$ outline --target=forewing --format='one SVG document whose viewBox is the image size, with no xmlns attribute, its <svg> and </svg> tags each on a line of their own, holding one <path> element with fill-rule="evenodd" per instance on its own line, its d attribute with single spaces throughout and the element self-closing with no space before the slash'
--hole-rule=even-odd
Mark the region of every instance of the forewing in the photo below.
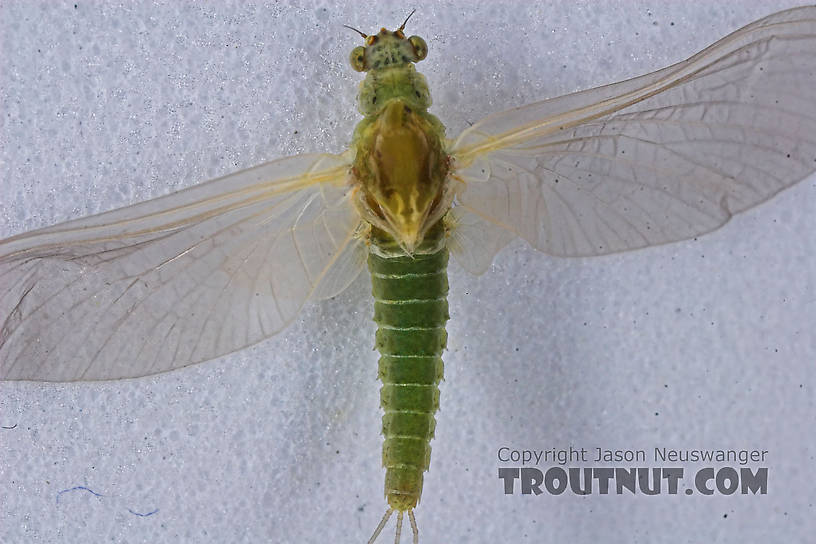
<svg viewBox="0 0 816 544">
<path fill-rule="evenodd" d="M 329 296 L 348 285 L 363 265 L 357 255 L 360 242 L 354 235 L 360 220 L 350 201 L 350 188 L 345 184 L 349 165 L 345 157 L 328 155 L 303 155 L 278 160 L 150 201 L 20 235 L 0 242 L 0 379 L 17 380 L 71 381 L 129 378 L 159 373 L 216 357 L 250 345 L 278 332 L 291 320 L 310 296 Z"/>
<path fill-rule="evenodd" d="M 552 99 L 490 116 L 463 132 L 454 144 L 455 176 L 466 183 L 457 203 L 486 221 L 518 234 L 540 250 L 556 256 L 587 256 L 611 253 L 689 238 L 715 229 L 737 213 L 762 202 L 816 171 L 816 7 L 804 7 L 778 13 L 744 27 L 689 59 L 657 72 L 611 85 Z M 494 251 L 489 245 L 476 250 Z"/>
</svg>

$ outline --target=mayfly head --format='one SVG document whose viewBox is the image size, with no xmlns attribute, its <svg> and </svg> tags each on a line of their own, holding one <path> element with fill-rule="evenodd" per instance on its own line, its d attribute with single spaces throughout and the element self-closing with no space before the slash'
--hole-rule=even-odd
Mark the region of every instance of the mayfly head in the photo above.
<svg viewBox="0 0 816 544">
<path fill-rule="evenodd" d="M 355 47 L 350 54 L 350 62 L 353 69 L 360 72 L 404 65 L 421 61 L 427 56 L 427 44 L 421 37 L 417 36 L 406 37 L 403 31 L 406 24 L 414 12 L 413 11 L 396 31 L 390 31 L 385 28 L 381 28 L 378 34 L 367 35 L 357 29 L 344 25 L 362 36 L 365 41 L 365 45 Z"/>
</svg>

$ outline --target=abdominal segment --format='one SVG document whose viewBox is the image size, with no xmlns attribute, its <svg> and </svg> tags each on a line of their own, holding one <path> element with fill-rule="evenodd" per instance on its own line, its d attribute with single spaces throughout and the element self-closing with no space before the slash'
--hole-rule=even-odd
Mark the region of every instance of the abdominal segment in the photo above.
<svg viewBox="0 0 816 544">
<path fill-rule="evenodd" d="M 431 229 L 423 242 L 413 255 L 406 255 L 389 235 L 375 230 L 372 234 L 372 246 L 368 261 L 375 301 L 376 347 L 380 351 L 379 376 L 383 383 L 381 391 L 381 406 L 385 413 L 383 417 L 383 463 L 386 468 L 385 493 L 390 507 L 399 510 L 409 510 L 417 506 L 422 490 L 423 474 L 429 467 L 431 449 L 429 444 L 436 424 L 434 415 L 439 405 L 439 383 L 443 375 L 442 352 L 446 345 L 447 336 L 445 325 L 449 317 L 447 301 L 448 286 L 447 273 L 448 251 L 444 244 L 445 229 L 441 221 Z"/>
</svg>

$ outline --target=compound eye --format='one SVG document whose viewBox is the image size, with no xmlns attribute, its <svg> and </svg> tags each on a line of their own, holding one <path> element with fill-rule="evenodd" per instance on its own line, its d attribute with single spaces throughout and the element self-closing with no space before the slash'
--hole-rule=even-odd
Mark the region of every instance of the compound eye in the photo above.
<svg viewBox="0 0 816 544">
<path fill-rule="evenodd" d="M 352 51 L 349 58 L 351 66 L 355 71 L 362 72 L 366 70 L 365 57 L 365 47 L 361 46 L 356 46 Z"/>
<path fill-rule="evenodd" d="M 418 36 L 414 35 L 408 39 L 409 43 L 413 46 L 416 57 L 416 62 L 423 60 L 427 55 L 428 50 L 426 42 L 422 38 Z"/>
</svg>

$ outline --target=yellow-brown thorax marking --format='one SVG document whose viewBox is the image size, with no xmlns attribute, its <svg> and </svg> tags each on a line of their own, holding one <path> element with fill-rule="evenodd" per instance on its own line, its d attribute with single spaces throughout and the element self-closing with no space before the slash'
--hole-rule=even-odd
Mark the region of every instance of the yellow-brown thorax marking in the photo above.
<svg viewBox="0 0 816 544">
<path fill-rule="evenodd" d="M 380 114 L 366 129 L 362 135 L 355 164 L 355 172 L 370 209 L 386 225 L 377 225 L 389 232 L 409 253 L 420 242 L 430 226 L 429 220 L 439 220 L 433 213 L 435 205 L 440 203 L 442 190 L 447 172 L 447 160 L 432 124 L 399 99 L 392 99 Z"/>
</svg>

